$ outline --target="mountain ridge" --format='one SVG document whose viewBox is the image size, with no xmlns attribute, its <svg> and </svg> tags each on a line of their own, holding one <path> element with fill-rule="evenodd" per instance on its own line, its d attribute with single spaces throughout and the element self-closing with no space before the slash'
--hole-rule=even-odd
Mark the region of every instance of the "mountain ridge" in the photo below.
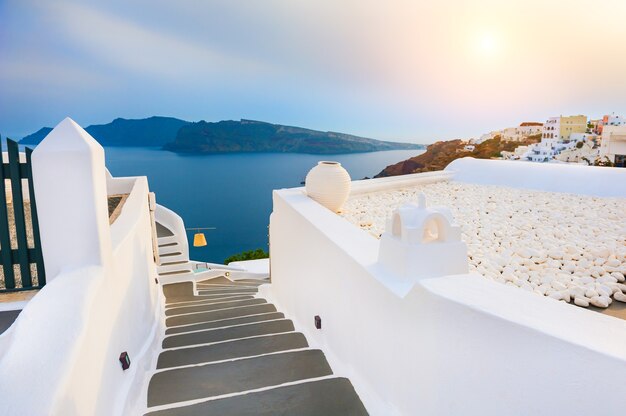
<svg viewBox="0 0 626 416">
<path fill-rule="evenodd" d="M 348 134 L 329 131 L 322 131 L 299 127 L 276 124 L 256 120 L 242 119 L 238 121 L 228 120 L 213 122 L 200 121 L 183 126 L 178 132 L 175 140 L 165 145 L 164 149 L 180 153 L 218 153 L 241 152 L 264 152 L 330 154 L 366 152 L 388 150 L 420 149 L 424 146 L 419 144 L 382 141 Z"/>
<path fill-rule="evenodd" d="M 133 119 L 115 118 L 112 122 L 105 124 L 97 124 L 86 127 L 85 130 L 97 140 L 102 146 L 162 146 L 174 139 L 179 128 L 190 122 L 172 117 L 156 116 L 152 116 L 144 119 Z M 49 127 L 44 127 L 36 132 L 21 139 L 19 144 L 32 145 L 37 145 L 53 129 Z"/>
<path fill-rule="evenodd" d="M 144 119 L 131 119 L 117 118 L 106 124 L 90 125 L 84 129 L 90 134 L 103 146 L 135 146 L 139 147 L 156 146 L 166 150 L 178 153 L 221 153 L 244 152 L 305 153 L 318 154 L 352 153 L 391 150 L 422 149 L 424 145 L 384 141 L 331 131 L 321 131 L 300 127 L 283 125 L 248 119 L 208 122 L 203 120 L 196 122 L 190 122 L 170 117 L 154 116 Z M 45 127 L 32 134 L 24 137 L 19 143 L 27 145 L 37 145 L 53 129 Z"/>
</svg>

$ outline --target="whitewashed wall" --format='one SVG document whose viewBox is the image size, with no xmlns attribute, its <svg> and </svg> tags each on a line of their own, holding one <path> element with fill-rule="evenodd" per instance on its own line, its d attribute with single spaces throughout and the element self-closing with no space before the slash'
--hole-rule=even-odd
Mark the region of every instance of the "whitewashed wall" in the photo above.
<svg viewBox="0 0 626 416">
<path fill-rule="evenodd" d="M 115 181 L 110 179 L 108 184 L 125 188 L 130 194 L 117 220 L 109 227 L 106 206 L 107 185 L 103 151 L 91 142 L 92 138 L 71 120 L 65 119 L 57 128 L 57 135 L 48 136 L 34 152 L 35 183 L 45 260 L 50 282 L 30 301 L 14 324 L 0 338 L 0 415 L 115 415 L 138 414 L 138 409 L 145 408 L 143 387 L 146 373 L 152 366 L 158 350 L 157 333 L 160 329 L 160 293 L 155 282 L 156 270 L 152 255 L 151 227 L 148 205 L 148 185 L 145 177 Z M 124 372 L 118 360 L 121 351 L 127 351 L 131 360 L 131 368 Z M 59 158 L 65 163 L 61 168 L 50 160 Z"/>
<path fill-rule="evenodd" d="M 624 403 L 621 383 L 626 370 L 626 322 L 502 285 L 475 275 L 449 276 L 422 280 L 414 285 L 385 273 L 376 266 L 379 241 L 306 197 L 300 189 L 274 191 L 274 207 L 270 223 L 270 240 L 272 285 L 261 286 L 261 293 L 275 302 L 296 324 L 313 346 L 322 348 L 336 373 L 350 378 L 372 415 L 542 415 L 599 413 L 605 415 L 622 415 Z M 322 330 L 314 328 L 314 315 L 322 316 Z M 406 187 L 406 178 L 397 181 Z M 362 193 L 367 181 L 361 181 Z"/>
<path fill-rule="evenodd" d="M 476 159 L 467 157 L 453 161 L 445 168 L 445 172 L 453 173 L 455 181 L 462 182 L 505 186 L 554 192 L 562 192 L 597 196 L 602 197 L 626 197 L 626 169 L 586 166 L 574 164 L 560 164 L 546 163 L 538 164 L 532 162 Z"/>
</svg>

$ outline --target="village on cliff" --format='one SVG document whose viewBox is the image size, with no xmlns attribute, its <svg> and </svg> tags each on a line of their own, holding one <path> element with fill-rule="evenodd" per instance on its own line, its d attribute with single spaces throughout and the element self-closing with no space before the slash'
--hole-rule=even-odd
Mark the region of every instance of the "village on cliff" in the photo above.
<svg viewBox="0 0 626 416">
<path fill-rule="evenodd" d="M 501 151 L 501 158 L 508 160 L 517 160 L 539 162 L 568 163 L 575 163 L 604 166 L 626 167 L 626 118 L 620 115 L 605 115 L 600 119 L 590 119 L 584 115 L 563 116 L 551 117 L 544 123 L 534 122 L 523 122 L 518 126 L 490 132 L 476 138 L 465 141 L 465 146 L 458 151 L 472 152 L 477 145 L 499 136 L 504 141 L 521 143 L 512 151 Z M 537 142 L 527 144 L 533 137 Z"/>
</svg>

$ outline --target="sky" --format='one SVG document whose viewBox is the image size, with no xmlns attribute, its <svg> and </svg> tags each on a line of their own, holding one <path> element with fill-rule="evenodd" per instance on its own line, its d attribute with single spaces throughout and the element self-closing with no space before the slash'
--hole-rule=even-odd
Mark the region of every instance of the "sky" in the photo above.
<svg viewBox="0 0 626 416">
<path fill-rule="evenodd" d="M 283 124 L 355 134 L 380 139 L 424 143 L 455 138 L 468 138 L 525 121 L 543 121 L 551 116 L 581 114 L 597 117 L 609 113 L 626 114 L 626 1 L 620 0 L 475 0 L 377 0 L 246 0 L 202 1 L 180 0 L 72 1 L 0 0 L 0 134 L 18 139 L 45 126 L 54 126 L 68 115 L 84 126 L 109 122 L 116 117 L 141 118 L 156 115 L 172 116 L 192 121 L 248 118 Z"/>
</svg>

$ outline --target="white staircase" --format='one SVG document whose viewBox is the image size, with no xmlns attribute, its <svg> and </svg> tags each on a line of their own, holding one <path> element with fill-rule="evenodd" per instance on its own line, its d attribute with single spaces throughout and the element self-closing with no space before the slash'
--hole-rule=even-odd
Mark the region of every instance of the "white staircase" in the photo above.
<svg viewBox="0 0 626 416">
<path fill-rule="evenodd" d="M 157 205 L 155 215 L 159 260 L 159 265 L 157 269 L 159 276 L 177 277 L 182 277 L 193 274 L 193 265 L 189 260 L 189 255 L 187 237 L 182 219 L 176 214 L 164 207 Z"/>
</svg>

